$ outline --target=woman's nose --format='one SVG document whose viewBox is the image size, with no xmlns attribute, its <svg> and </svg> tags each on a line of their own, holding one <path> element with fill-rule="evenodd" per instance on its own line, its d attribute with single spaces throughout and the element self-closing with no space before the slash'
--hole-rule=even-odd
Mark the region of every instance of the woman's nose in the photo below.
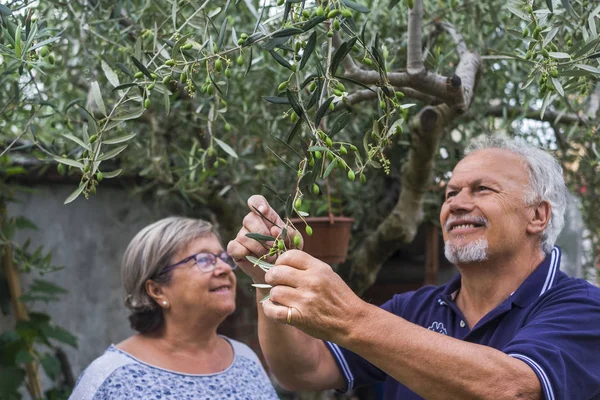
<svg viewBox="0 0 600 400">
<path fill-rule="evenodd" d="M 219 275 L 223 274 L 228 273 L 234 269 L 228 263 L 217 257 L 214 272 L 215 275 Z"/>
</svg>

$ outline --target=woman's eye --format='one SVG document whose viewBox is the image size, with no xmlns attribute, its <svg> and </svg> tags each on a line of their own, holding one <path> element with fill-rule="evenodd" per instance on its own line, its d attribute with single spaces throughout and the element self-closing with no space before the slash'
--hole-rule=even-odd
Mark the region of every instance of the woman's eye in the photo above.
<svg viewBox="0 0 600 400">
<path fill-rule="evenodd" d="M 197 262 L 200 264 L 207 265 L 205 264 L 210 264 L 211 262 L 210 258 L 206 256 L 201 257 L 197 258 Z"/>
</svg>

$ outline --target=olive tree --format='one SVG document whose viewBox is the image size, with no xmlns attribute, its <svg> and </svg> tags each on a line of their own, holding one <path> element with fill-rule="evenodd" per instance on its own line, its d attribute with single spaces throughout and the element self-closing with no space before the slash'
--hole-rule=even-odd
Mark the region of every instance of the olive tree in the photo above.
<svg viewBox="0 0 600 400">
<path fill-rule="evenodd" d="M 351 256 L 337 270 L 359 294 L 374 282 L 382 263 L 403 244 L 410 242 L 424 219 L 436 223 L 445 182 L 470 137 L 502 133 L 517 136 L 552 150 L 563 163 L 572 192 L 579 196 L 594 254 L 600 249 L 600 221 L 594 210 L 598 208 L 598 110 L 600 106 L 600 37 L 598 33 L 600 6 L 591 0 L 532 1 L 522 0 L 476 2 L 467 0 L 276 0 L 198 1 L 194 0 L 116 1 L 88 0 L 31 2 L 27 0 L 5 0 L 0 3 L 0 132 L 3 181 L 18 171 L 10 166 L 26 158 L 31 172 L 52 170 L 78 182 L 66 202 L 81 201 L 101 190 L 104 180 L 123 175 L 136 178 L 135 192 L 152 195 L 157 201 L 178 202 L 193 212 L 201 206 L 228 236 L 237 231 L 248 195 L 263 192 L 285 217 L 330 211 L 351 214 L 357 220 Z M 3 243 L 19 247 L 3 234 Z"/>
</svg>

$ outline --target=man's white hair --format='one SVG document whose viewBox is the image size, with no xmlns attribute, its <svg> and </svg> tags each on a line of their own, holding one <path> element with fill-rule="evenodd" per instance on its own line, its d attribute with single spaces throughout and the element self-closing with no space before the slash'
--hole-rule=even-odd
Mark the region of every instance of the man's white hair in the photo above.
<svg viewBox="0 0 600 400">
<path fill-rule="evenodd" d="M 568 192 L 563 176 L 563 170 L 556 158 L 546 151 L 523 141 L 501 136 L 481 137 L 472 141 L 464 153 L 467 154 L 486 149 L 496 148 L 506 150 L 518 154 L 522 159 L 529 173 L 529 188 L 525 198 L 526 204 L 531 205 L 544 201 L 548 202 L 552 208 L 550 219 L 542 234 L 540 247 L 547 254 L 551 252 L 555 242 L 565 223 L 565 212 Z"/>
</svg>

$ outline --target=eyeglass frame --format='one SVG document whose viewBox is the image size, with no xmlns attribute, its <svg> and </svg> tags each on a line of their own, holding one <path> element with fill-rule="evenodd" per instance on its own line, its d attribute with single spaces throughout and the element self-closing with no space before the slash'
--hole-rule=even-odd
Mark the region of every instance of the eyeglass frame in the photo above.
<svg viewBox="0 0 600 400">
<path fill-rule="evenodd" d="M 163 270 L 159 272 L 159 276 L 167 273 L 171 271 L 176 267 L 180 265 L 184 264 L 194 259 L 196 265 L 201 272 L 206 273 L 213 272 L 216 268 L 217 260 L 221 260 L 230 266 L 231 270 L 236 270 L 237 266 L 230 255 L 225 251 L 220 252 L 222 253 L 216 254 L 211 252 L 203 251 L 189 256 L 176 263 L 166 266 Z M 200 255 L 208 255 L 212 256 L 213 261 L 211 265 L 212 268 L 208 270 L 203 270 L 198 264 L 197 257 Z M 227 261 L 226 261 L 221 257 L 225 254 L 231 262 L 231 264 Z"/>
</svg>

